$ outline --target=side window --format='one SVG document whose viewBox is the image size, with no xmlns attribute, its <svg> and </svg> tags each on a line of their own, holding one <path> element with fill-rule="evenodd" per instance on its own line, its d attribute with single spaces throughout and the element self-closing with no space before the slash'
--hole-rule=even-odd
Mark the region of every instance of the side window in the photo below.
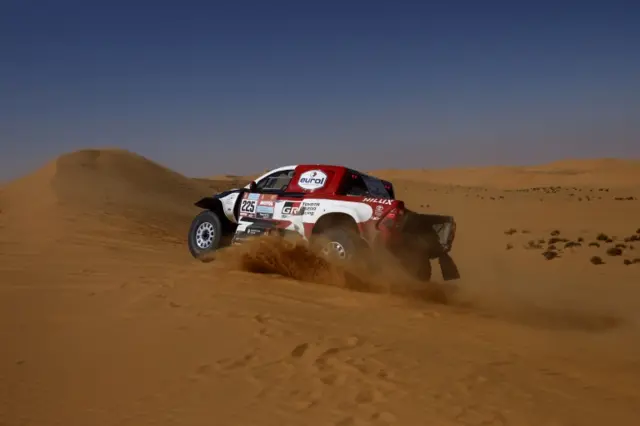
<svg viewBox="0 0 640 426">
<path fill-rule="evenodd" d="M 390 182 L 386 181 L 383 180 L 382 182 L 385 188 L 391 199 L 395 199 L 395 195 L 393 186 Z"/>
<path fill-rule="evenodd" d="M 389 199 L 387 198 L 393 198 L 390 193 L 387 189 L 382 181 L 376 178 L 369 176 L 364 176 L 363 179 L 368 189 L 368 194 L 373 197 Z"/>
<path fill-rule="evenodd" d="M 378 179 L 353 171 L 348 171 L 344 179 L 341 191 L 341 194 L 349 196 L 374 197 L 388 199 L 393 197 L 382 181 Z"/>
<path fill-rule="evenodd" d="M 348 172 L 345 178 L 345 182 L 342 191 L 344 195 L 353 196 L 368 196 L 368 188 L 361 175 L 354 173 L 350 173 Z"/>
<path fill-rule="evenodd" d="M 274 173 L 264 178 L 257 183 L 257 192 L 278 192 L 286 190 L 294 174 L 294 170 L 282 170 Z"/>
</svg>

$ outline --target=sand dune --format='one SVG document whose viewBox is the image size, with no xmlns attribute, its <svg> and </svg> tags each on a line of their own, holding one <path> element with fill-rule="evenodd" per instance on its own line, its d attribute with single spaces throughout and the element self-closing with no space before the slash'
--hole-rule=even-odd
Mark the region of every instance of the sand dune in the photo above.
<svg viewBox="0 0 640 426">
<path fill-rule="evenodd" d="M 31 229 L 35 226 L 42 227 L 40 237 L 45 240 L 57 239 L 84 233 L 87 228 L 105 234 L 118 233 L 118 238 L 125 237 L 146 239 L 150 237 L 155 244 L 156 238 L 164 236 L 170 240 L 181 243 L 189 222 L 198 209 L 192 205 L 201 197 L 229 186 L 226 182 L 204 181 L 188 178 L 133 153 L 122 150 L 84 150 L 64 155 L 32 174 L 9 184 L 3 189 L 1 201 L 2 209 L 12 222 L 7 228 Z M 113 225 L 104 229 L 105 224 Z"/>
<path fill-rule="evenodd" d="M 398 194 L 414 210 L 452 214 L 458 219 L 458 234 L 453 253 L 463 276 L 455 289 L 436 283 L 426 292 L 388 268 L 379 274 L 338 270 L 319 264 L 304 248 L 262 241 L 225 251 L 213 263 L 196 263 L 187 252 L 185 237 L 191 218 L 198 210 L 192 203 L 215 190 L 236 186 L 244 178 L 190 179 L 131 152 L 116 150 L 84 150 L 63 156 L 0 190 L 0 350 L 0 424 L 128 425 L 424 425 L 599 425 L 614 420 L 617 425 L 635 425 L 640 417 L 640 332 L 640 261 L 640 183 L 639 163 L 612 160 L 566 161 L 534 167 L 416 171 L 381 170 L 378 174 L 394 180 Z M 446 302 L 430 291 L 437 288 L 446 294 Z"/>
<path fill-rule="evenodd" d="M 636 188 L 640 179 L 640 161 L 609 159 L 599 159 L 597 160 L 565 160 L 536 166 L 524 167 L 493 167 L 432 170 L 377 170 L 372 173 L 394 180 L 408 180 L 428 182 L 436 184 L 508 189 L 529 188 L 545 186 L 575 186 Z"/>
</svg>

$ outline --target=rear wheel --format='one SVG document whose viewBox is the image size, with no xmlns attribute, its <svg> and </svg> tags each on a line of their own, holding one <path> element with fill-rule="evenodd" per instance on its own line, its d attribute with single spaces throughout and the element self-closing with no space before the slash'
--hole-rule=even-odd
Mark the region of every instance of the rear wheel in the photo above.
<svg viewBox="0 0 640 426">
<path fill-rule="evenodd" d="M 331 228 L 326 230 L 314 237 L 313 244 L 325 257 L 337 260 L 341 262 L 345 262 L 356 258 L 360 251 L 359 236 L 354 232 L 348 229 L 342 228 Z"/>
<path fill-rule="evenodd" d="M 203 261 L 205 256 L 215 251 L 220 245 L 222 234 L 222 228 L 221 221 L 215 213 L 209 210 L 205 210 L 200 213 L 194 218 L 190 227 L 188 238 L 188 245 L 192 256 Z"/>
</svg>

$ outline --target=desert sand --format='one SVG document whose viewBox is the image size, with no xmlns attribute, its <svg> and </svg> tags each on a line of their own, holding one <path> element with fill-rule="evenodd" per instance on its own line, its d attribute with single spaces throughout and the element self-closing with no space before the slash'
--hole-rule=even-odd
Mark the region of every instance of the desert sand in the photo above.
<svg viewBox="0 0 640 426">
<path fill-rule="evenodd" d="M 0 197 L 0 425 L 299 425 L 637 425 L 640 419 L 640 263 L 633 262 L 640 257 L 640 216 L 640 162 L 616 160 L 564 161 L 543 166 L 442 170 L 382 170 L 377 175 L 394 180 L 397 194 L 413 210 L 455 215 L 459 226 L 452 254 L 463 277 L 454 284 L 441 283 L 436 267 L 433 286 L 441 286 L 448 300 L 434 299 L 420 291 L 402 291 L 404 277 L 365 277 L 355 292 L 337 275 L 317 281 L 308 277 L 309 258 L 276 245 L 256 244 L 231 249 L 210 264 L 193 260 L 186 247 L 186 234 L 200 196 L 245 183 L 240 177 L 190 179 L 130 152 L 115 150 L 85 150 L 64 155 L 35 172 L 2 186 Z M 544 255 L 552 244 L 557 257 Z"/>
</svg>

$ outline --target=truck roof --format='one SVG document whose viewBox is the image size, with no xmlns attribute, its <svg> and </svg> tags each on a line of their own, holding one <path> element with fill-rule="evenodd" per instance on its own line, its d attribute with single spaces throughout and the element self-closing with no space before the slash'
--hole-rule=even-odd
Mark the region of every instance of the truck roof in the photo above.
<svg viewBox="0 0 640 426">
<path fill-rule="evenodd" d="M 313 168 L 343 169 L 351 170 L 360 174 L 372 177 L 376 177 L 374 176 L 352 167 L 346 165 L 342 165 L 323 163 L 302 163 L 300 164 L 293 164 L 282 166 L 269 170 L 262 175 L 257 180 L 272 173 L 284 170 L 295 169 L 299 167 L 304 169 Z"/>
<path fill-rule="evenodd" d="M 389 197 L 395 200 L 395 193 L 392 183 L 385 180 L 343 165 L 315 163 L 307 163 L 303 164 L 294 164 L 277 167 L 267 171 L 262 175 L 256 178 L 255 181 L 260 181 L 268 176 L 278 172 L 295 170 L 298 177 L 294 180 L 288 183 L 286 192 L 298 194 L 304 193 L 318 195 L 335 194 L 339 189 L 344 176 L 348 173 L 355 173 L 370 181 L 363 184 L 371 188 L 378 186 L 378 190 L 373 191 L 374 195 L 377 191 L 379 194 L 375 196 Z M 249 189 L 249 183 L 244 187 Z M 380 184 L 372 183 L 376 181 L 380 182 Z"/>
</svg>

